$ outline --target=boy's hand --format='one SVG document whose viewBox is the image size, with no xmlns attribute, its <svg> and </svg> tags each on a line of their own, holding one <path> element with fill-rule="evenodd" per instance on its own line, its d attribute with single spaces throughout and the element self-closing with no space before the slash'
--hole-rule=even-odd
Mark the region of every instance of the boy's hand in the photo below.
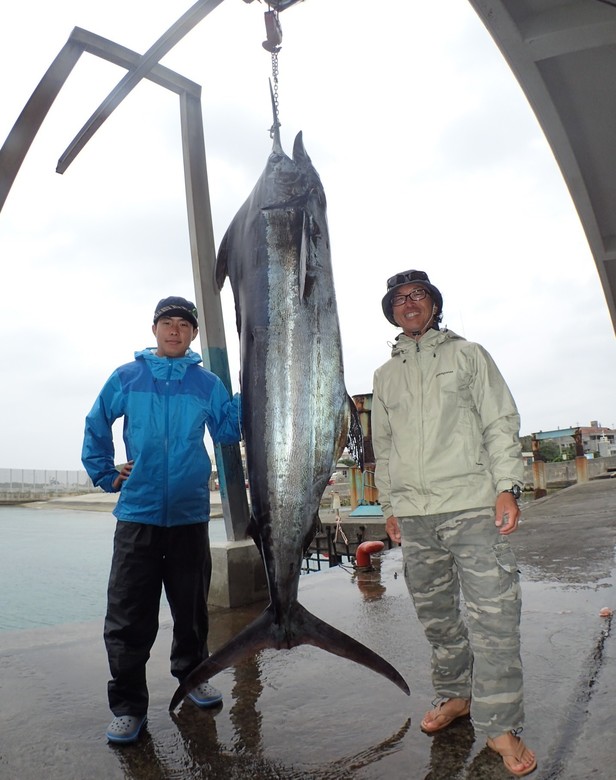
<svg viewBox="0 0 616 780">
<path fill-rule="evenodd" d="M 131 460 L 123 466 L 118 475 L 112 482 L 112 486 L 116 491 L 120 489 L 123 482 L 127 480 L 130 475 L 133 465 L 134 461 Z"/>
</svg>

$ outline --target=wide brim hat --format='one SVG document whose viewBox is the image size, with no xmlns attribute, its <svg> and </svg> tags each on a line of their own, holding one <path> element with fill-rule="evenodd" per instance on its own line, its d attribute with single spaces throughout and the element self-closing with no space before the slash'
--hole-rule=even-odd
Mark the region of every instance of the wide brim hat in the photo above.
<svg viewBox="0 0 616 780">
<path fill-rule="evenodd" d="M 394 275 L 387 280 L 387 292 L 382 300 L 382 309 L 385 316 L 392 325 L 399 327 L 394 318 L 393 313 L 392 299 L 396 293 L 402 286 L 415 283 L 421 286 L 427 290 L 438 310 L 435 315 L 436 318 L 442 312 L 443 302 L 442 296 L 438 288 L 431 283 L 426 272 L 418 270 L 408 270 Z"/>
</svg>

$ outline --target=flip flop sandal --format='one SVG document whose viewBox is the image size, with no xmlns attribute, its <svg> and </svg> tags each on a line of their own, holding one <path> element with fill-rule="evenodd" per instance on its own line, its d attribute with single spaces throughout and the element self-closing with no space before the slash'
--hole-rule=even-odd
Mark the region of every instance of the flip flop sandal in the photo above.
<svg viewBox="0 0 616 780">
<path fill-rule="evenodd" d="M 138 716 L 122 715 L 115 717 L 109 725 L 106 732 L 106 736 L 109 742 L 122 744 L 126 744 L 134 742 L 138 739 L 142 728 L 147 723 L 147 716 Z"/>
<path fill-rule="evenodd" d="M 429 734 L 437 733 L 450 726 L 457 719 L 470 715 L 470 701 L 466 700 L 466 705 L 462 711 L 455 714 L 449 715 L 441 711 L 442 707 L 452 699 L 445 699 L 438 704 L 435 708 L 425 715 L 420 724 L 420 728 L 424 733 Z M 434 723 L 438 720 L 438 724 Z"/>
<path fill-rule="evenodd" d="M 513 735 L 517 741 L 517 749 L 513 752 L 504 752 L 498 749 L 491 738 L 487 738 L 487 746 L 502 757 L 504 765 L 508 772 L 517 777 L 523 777 L 535 771 L 537 767 L 537 762 L 535 757 L 533 763 L 526 768 L 520 771 L 516 771 L 512 769 L 512 765 L 523 763 L 522 758 L 524 751 L 528 749 L 522 739 L 513 732 Z"/>
</svg>

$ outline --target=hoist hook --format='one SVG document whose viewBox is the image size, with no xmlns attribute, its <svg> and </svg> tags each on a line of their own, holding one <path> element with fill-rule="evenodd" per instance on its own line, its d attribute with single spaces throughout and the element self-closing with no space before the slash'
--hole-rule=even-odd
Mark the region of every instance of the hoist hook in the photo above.
<svg viewBox="0 0 616 780">
<path fill-rule="evenodd" d="M 266 0 L 268 6 L 270 7 L 274 6 L 276 11 L 280 12 L 293 5 L 298 2 L 303 0 Z M 253 0 L 244 0 L 244 2 L 249 3 L 253 2 Z"/>
<path fill-rule="evenodd" d="M 270 10 L 264 13 L 266 33 L 267 39 L 262 44 L 264 48 L 272 54 L 279 53 L 282 41 L 282 31 L 280 23 L 278 11 Z"/>
</svg>

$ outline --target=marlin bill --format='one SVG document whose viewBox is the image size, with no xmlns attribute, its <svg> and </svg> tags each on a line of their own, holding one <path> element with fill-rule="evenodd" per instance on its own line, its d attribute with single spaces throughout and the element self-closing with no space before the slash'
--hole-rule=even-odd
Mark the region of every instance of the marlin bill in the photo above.
<svg viewBox="0 0 616 780">
<path fill-rule="evenodd" d="M 266 571 L 271 602 L 260 616 L 199 666 L 182 682 L 169 705 L 172 711 L 189 691 L 225 668 L 264 648 L 287 649 L 307 643 L 354 661 L 388 678 L 408 694 L 408 684 L 391 664 L 364 645 L 310 613 L 297 601 L 302 556 L 316 533 L 320 502 L 328 481 L 346 444 L 352 454 L 362 452 L 362 433 L 355 405 L 345 389 L 341 342 L 332 271 L 325 194 L 319 177 L 305 150 L 300 132 L 295 139 L 292 159 L 284 153 L 275 122 L 273 147 L 264 171 L 224 235 L 217 258 L 216 281 L 220 290 L 228 275 L 234 295 L 241 354 L 241 389 L 247 466 L 251 500 L 250 534 L 260 550 Z"/>
</svg>

